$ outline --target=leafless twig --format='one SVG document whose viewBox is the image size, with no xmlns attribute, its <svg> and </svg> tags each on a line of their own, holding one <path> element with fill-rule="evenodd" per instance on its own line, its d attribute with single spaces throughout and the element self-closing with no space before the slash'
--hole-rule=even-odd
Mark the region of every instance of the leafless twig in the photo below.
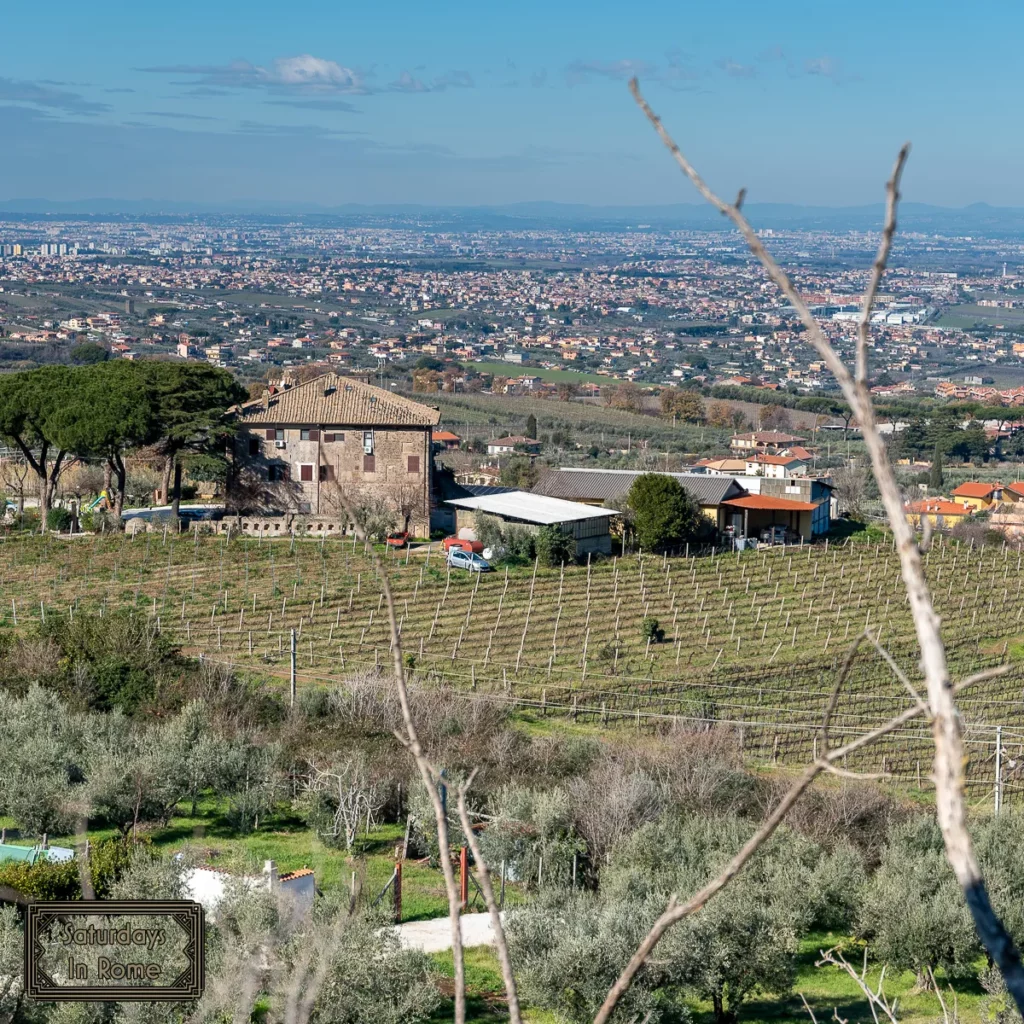
<svg viewBox="0 0 1024 1024">
<path fill-rule="evenodd" d="M 369 544 L 345 495 L 341 493 L 339 501 L 352 523 L 357 536 L 368 548 L 379 576 L 388 616 L 395 682 L 400 704 L 405 734 L 397 734 L 400 741 L 412 755 L 432 804 L 436 823 L 441 865 L 448 902 L 451 927 L 454 981 L 455 1024 L 464 1024 L 466 1012 L 465 989 L 465 971 L 461 927 L 461 898 L 451 859 L 447 816 L 438 788 L 440 776 L 427 757 L 420 741 L 410 704 L 395 603 L 386 568 L 375 549 Z"/>
<path fill-rule="evenodd" d="M 1009 934 L 993 910 L 966 825 L 966 809 L 963 795 L 965 759 L 958 715 L 955 706 L 939 619 L 933 606 L 914 532 L 904 512 L 902 497 L 879 432 L 867 379 L 867 326 L 895 231 L 900 178 L 909 152 L 909 144 L 901 148 L 886 188 L 887 200 L 882 239 L 863 302 L 854 376 L 830 343 L 801 294 L 770 253 L 736 204 L 729 204 L 717 196 L 688 161 L 642 95 L 635 78 L 629 84 L 636 101 L 683 172 L 709 203 L 732 221 L 769 276 L 795 310 L 805 328 L 807 340 L 832 373 L 861 428 L 865 444 L 894 539 L 919 644 L 935 747 L 933 777 L 936 790 L 936 811 L 948 859 L 971 910 L 980 939 L 1001 972 L 1018 1007 L 1024 1013 L 1024 966 Z M 597 1020 L 607 1020 L 604 1006 Z"/>
<path fill-rule="evenodd" d="M 762 824 L 718 876 L 681 905 L 675 896 L 671 898 L 666 909 L 655 922 L 608 993 L 594 1020 L 594 1024 L 606 1024 L 620 999 L 629 988 L 636 973 L 649 957 L 665 933 L 677 922 L 697 911 L 735 878 L 764 843 L 768 840 L 791 809 L 818 776 L 844 757 L 873 743 L 921 715 L 924 709 L 916 705 L 906 709 L 888 722 L 836 749 L 827 751 L 815 761 L 808 765 Z M 958 691 L 978 680 L 968 679 L 954 688 Z"/>
<path fill-rule="evenodd" d="M 820 952 L 820 959 L 815 962 L 818 967 L 828 964 L 838 967 L 846 972 L 862 991 L 867 1000 L 875 1024 L 880 1024 L 878 1011 L 881 1011 L 891 1024 L 898 1024 L 896 1013 L 897 999 L 889 1001 L 884 992 L 884 981 L 886 970 L 884 965 L 880 973 L 877 988 L 873 989 L 867 980 L 867 949 L 864 950 L 863 966 L 860 972 L 853 968 L 838 949 L 834 948 Z M 838 1012 L 835 1015 L 838 1020 Z"/>
<path fill-rule="evenodd" d="M 491 918 L 495 938 L 496 950 L 507 995 L 510 1024 L 521 1024 L 521 1016 L 516 985 L 510 956 L 501 920 L 500 912 L 491 881 L 490 874 L 471 823 L 466 803 L 466 795 L 476 773 L 475 769 L 460 787 L 458 793 L 458 809 L 463 830 L 474 859 L 474 868 Z"/>
</svg>

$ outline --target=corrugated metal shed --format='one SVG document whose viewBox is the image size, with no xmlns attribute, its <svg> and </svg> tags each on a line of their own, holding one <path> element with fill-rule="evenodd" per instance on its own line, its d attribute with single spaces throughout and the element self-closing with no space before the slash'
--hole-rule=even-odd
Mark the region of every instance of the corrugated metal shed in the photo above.
<svg viewBox="0 0 1024 1024">
<path fill-rule="evenodd" d="M 461 499 L 450 499 L 445 503 L 460 508 L 484 512 L 505 518 L 510 518 L 533 524 L 548 525 L 609 517 L 618 514 L 617 510 L 602 508 L 523 491 L 510 491 L 502 493 L 483 495 Z"/>
<path fill-rule="evenodd" d="M 570 500 L 585 501 L 620 501 L 625 497 L 636 478 L 644 474 L 640 471 L 624 470 L 579 469 L 570 467 L 552 470 L 540 479 L 534 489 L 534 493 Z M 718 505 L 727 499 L 741 496 L 747 492 L 734 478 L 700 473 L 667 473 L 663 474 L 677 480 L 699 505 Z"/>
</svg>

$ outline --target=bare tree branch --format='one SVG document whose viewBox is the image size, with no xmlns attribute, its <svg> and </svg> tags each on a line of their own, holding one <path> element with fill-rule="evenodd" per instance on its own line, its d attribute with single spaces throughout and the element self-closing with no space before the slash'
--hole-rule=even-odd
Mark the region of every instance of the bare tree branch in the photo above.
<svg viewBox="0 0 1024 1024">
<path fill-rule="evenodd" d="M 867 382 L 867 346 L 857 346 L 864 365 L 855 378 L 823 332 L 800 293 L 768 251 L 737 205 L 729 204 L 716 195 L 687 160 L 642 95 L 634 78 L 629 89 L 678 165 L 706 200 L 733 222 L 768 275 L 792 305 L 805 328 L 808 341 L 836 379 L 848 404 L 861 425 L 864 441 L 894 539 L 920 649 L 935 747 L 933 767 L 937 818 L 943 835 L 946 855 L 971 910 L 980 939 L 1001 972 L 1018 1007 L 1024 1013 L 1024 966 L 1009 934 L 992 909 L 966 824 L 966 808 L 963 794 L 965 755 L 938 617 L 933 606 L 914 532 L 904 513 L 902 497 L 877 426 L 875 412 Z M 895 214 L 900 176 L 909 148 L 901 149 L 888 187 L 887 216 L 882 241 L 862 307 L 861 320 L 869 320 L 895 228 Z"/>
<path fill-rule="evenodd" d="M 387 609 L 395 680 L 405 732 L 404 737 L 399 737 L 412 755 L 432 804 L 437 828 L 440 859 L 448 902 L 451 927 L 454 981 L 455 1024 L 465 1024 L 466 1009 L 465 990 L 465 971 L 461 927 L 461 898 L 451 859 L 447 817 L 438 788 L 440 777 L 426 756 L 419 738 L 410 705 L 395 604 L 386 568 L 372 544 L 366 544 L 378 573 Z M 339 501 L 352 523 L 357 537 L 365 544 L 367 539 L 344 493 L 339 493 Z"/>
<path fill-rule="evenodd" d="M 492 885 L 489 871 L 481 851 L 469 817 L 466 801 L 466 795 L 476 773 L 476 769 L 460 787 L 458 793 L 458 809 L 463 830 L 468 844 L 473 854 L 475 871 L 491 918 L 495 938 L 496 950 L 507 995 L 510 1024 L 521 1024 L 521 1016 L 516 985 L 510 956 L 504 932 L 499 909 Z"/>
<path fill-rule="evenodd" d="M 826 751 L 820 758 L 808 765 L 762 824 L 717 877 L 681 905 L 674 895 L 610 990 L 594 1020 L 594 1024 L 606 1024 L 620 999 L 629 988 L 636 973 L 649 957 L 660 940 L 674 924 L 700 909 L 736 877 L 763 844 L 767 841 L 818 775 L 827 770 L 838 760 L 871 744 L 921 715 L 925 709 L 916 705 L 903 711 L 888 722 L 836 749 Z M 969 679 L 954 689 L 961 690 L 972 683 Z"/>
<path fill-rule="evenodd" d="M 896 662 L 888 650 L 884 648 L 876 637 L 867 629 L 865 632 L 868 638 L 902 684 L 917 703 L 921 706 L 923 711 L 927 714 L 927 707 L 910 680 Z"/>
<path fill-rule="evenodd" d="M 885 966 L 880 973 L 877 989 L 873 989 L 867 980 L 867 951 L 865 947 L 863 966 L 860 972 L 856 971 L 837 948 L 819 952 L 821 959 L 816 961 L 816 966 L 820 967 L 826 964 L 834 965 L 845 971 L 861 990 L 867 1000 L 875 1024 L 879 1024 L 878 1010 L 882 1012 L 891 1024 L 898 1024 L 896 1013 L 897 1000 L 889 1001 L 884 992 Z M 838 1010 L 834 1013 L 838 1021 Z"/>
<path fill-rule="evenodd" d="M 910 146 L 907 142 L 899 152 L 890 178 L 886 185 L 886 209 L 885 220 L 879 247 L 862 303 L 858 324 L 858 337 L 856 351 L 856 384 L 866 388 L 868 373 L 868 358 L 870 342 L 870 318 L 882 278 L 885 272 L 897 224 L 897 207 L 900 197 L 899 186 L 904 166 L 909 155 Z"/>
</svg>

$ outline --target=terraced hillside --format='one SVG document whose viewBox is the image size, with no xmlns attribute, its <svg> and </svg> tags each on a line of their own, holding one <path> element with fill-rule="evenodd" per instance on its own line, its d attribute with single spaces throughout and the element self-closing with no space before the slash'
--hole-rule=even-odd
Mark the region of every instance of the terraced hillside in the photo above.
<svg viewBox="0 0 1024 1024">
<path fill-rule="evenodd" d="M 730 728 L 746 752 L 756 759 L 795 763 L 812 756 L 839 665 L 856 636 L 868 627 L 912 680 L 916 678 L 913 630 L 895 555 L 885 543 L 780 548 L 726 555 L 670 558 L 636 555 L 557 570 L 529 566 L 478 576 L 448 571 L 439 550 L 389 553 L 385 564 L 396 599 L 403 651 L 424 683 L 442 679 L 474 698 L 513 701 L 538 716 L 557 715 L 662 732 L 696 724 Z M 154 534 L 68 539 L 11 536 L 0 545 L 0 571 L 8 601 L 0 616 L 0 630 L 28 631 L 46 615 L 108 614 L 118 608 L 136 608 L 188 649 L 243 668 L 287 678 L 292 629 L 296 638 L 298 685 L 313 685 L 377 667 L 385 685 L 391 640 L 379 577 L 370 556 L 355 541 L 284 541 Z M 1024 615 L 1022 556 L 1007 549 L 940 544 L 926 555 L 927 571 L 943 623 L 954 674 L 959 678 L 1013 658 Z M 969 779 L 979 798 L 994 782 L 995 728 L 1002 725 L 1004 786 L 1008 796 L 1024 786 L 1024 671 L 1011 671 L 965 691 L 959 699 L 971 752 Z M 862 643 L 832 719 L 832 743 L 855 737 L 912 705 L 914 699 L 870 643 Z M 852 759 L 850 767 L 872 767 L 927 787 L 929 740 L 926 722 L 916 722 Z M 662 635 L 647 639 L 641 629 L 644 618 L 654 618 Z"/>
</svg>

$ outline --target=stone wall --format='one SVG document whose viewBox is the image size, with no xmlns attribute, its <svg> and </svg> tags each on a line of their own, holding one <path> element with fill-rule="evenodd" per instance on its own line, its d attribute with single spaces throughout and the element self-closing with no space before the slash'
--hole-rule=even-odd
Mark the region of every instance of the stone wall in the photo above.
<svg viewBox="0 0 1024 1024">
<path fill-rule="evenodd" d="M 268 438 L 268 428 L 260 427 L 240 432 L 235 440 L 236 480 L 259 492 L 253 504 L 270 510 L 314 516 L 332 516 L 336 522 L 343 518 L 342 496 L 355 503 L 365 494 L 382 495 L 397 512 L 398 529 L 408 528 L 415 536 L 428 536 L 430 515 L 431 429 L 419 427 L 360 428 L 344 427 L 309 428 L 291 425 L 272 429 L 277 435 Z"/>
</svg>

